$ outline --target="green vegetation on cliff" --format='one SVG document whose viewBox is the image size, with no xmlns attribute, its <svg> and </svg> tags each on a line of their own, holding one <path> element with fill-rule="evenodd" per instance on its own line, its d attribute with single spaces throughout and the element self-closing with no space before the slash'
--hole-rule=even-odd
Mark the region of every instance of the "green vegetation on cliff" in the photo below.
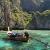
<svg viewBox="0 0 50 50">
<path fill-rule="evenodd" d="M 16 28 L 21 29 L 29 29 L 42 28 L 50 28 L 50 10 L 46 10 L 42 12 L 38 11 L 31 10 L 31 11 L 21 8 L 23 7 L 19 4 L 21 4 L 20 1 L 20 0 L 14 0 L 16 1 L 12 0 L 0 0 L 0 29 L 4 29 L 8 27 L 9 25 L 11 29 L 12 27 L 14 30 L 14 28 L 18 29 Z M 21 1 L 21 2 L 22 2 L 23 1 Z"/>
</svg>

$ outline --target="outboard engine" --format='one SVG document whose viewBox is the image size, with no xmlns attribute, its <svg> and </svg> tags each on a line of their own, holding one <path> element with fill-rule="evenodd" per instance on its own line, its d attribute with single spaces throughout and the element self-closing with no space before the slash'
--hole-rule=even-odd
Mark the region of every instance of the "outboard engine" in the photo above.
<svg viewBox="0 0 50 50">
<path fill-rule="evenodd" d="M 13 33 L 10 31 L 7 32 L 8 36 L 11 36 Z"/>
</svg>

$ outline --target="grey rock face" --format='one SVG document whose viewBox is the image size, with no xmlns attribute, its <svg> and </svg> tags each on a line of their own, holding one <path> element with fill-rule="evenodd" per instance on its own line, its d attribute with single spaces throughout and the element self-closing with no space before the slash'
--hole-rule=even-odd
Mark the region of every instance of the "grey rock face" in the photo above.
<svg viewBox="0 0 50 50">
<path fill-rule="evenodd" d="M 23 8 L 22 9 L 22 10 L 27 11 L 38 11 L 42 12 L 46 10 L 49 10 L 50 8 L 50 0 L 12 0 L 12 1 L 11 5 L 12 9 L 17 7 L 19 9 Z M 32 28 L 30 29 L 39 28 L 50 28 L 50 19 L 48 15 L 48 18 L 44 17 L 39 18 L 41 17 L 37 17 L 37 19 L 34 19 L 33 17 L 33 21 L 30 22 L 28 27 L 30 28 L 28 29 Z M 4 28 L 5 24 L 4 17 L 2 13 L 3 13 L 3 6 L 2 8 L 3 4 L 2 2 L 2 4 L 0 3 L 0 14 L 1 14 L 0 17 L 0 28 Z M 17 23 L 13 21 L 10 22 L 10 27 L 15 28 L 15 27 L 19 27 L 20 26 L 21 29 L 22 25 L 21 27 L 19 24 L 15 24 Z M 2 1 L 4 0 L 0 0 L 1 3 L 1 1 Z M 1 5 L 2 5 L 2 6 L 1 7 Z M 2 10 L 2 11 L 1 12 L 1 10 Z M 45 18 L 46 18 L 46 19 L 45 20 Z M 39 22 L 39 20 L 40 20 L 40 21 Z"/>
</svg>

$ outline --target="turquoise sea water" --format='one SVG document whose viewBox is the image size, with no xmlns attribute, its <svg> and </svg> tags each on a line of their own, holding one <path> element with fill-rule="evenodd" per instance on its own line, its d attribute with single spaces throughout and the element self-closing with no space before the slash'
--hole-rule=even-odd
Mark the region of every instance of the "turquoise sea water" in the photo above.
<svg viewBox="0 0 50 50">
<path fill-rule="evenodd" d="M 45 30 L 44 32 L 43 30 L 32 30 L 33 31 L 29 30 L 29 31 L 27 30 L 30 35 L 33 38 L 28 40 L 28 42 L 6 41 L 2 39 L 3 38 L 7 37 L 7 35 L 6 32 L 0 31 L 0 50 L 50 50 L 50 31 L 47 31 Z M 22 29 L 21 31 L 16 31 L 16 32 L 24 32 Z M 48 43 L 48 44 L 47 43 Z M 47 44 L 47 45 L 46 45 Z"/>
</svg>

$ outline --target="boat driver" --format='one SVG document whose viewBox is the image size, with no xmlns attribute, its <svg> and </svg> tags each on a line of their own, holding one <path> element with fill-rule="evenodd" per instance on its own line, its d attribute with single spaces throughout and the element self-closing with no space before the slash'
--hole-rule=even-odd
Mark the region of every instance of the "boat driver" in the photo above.
<svg viewBox="0 0 50 50">
<path fill-rule="evenodd" d="M 29 38 L 29 36 L 28 32 L 24 32 L 24 36 L 27 38 Z"/>
</svg>

